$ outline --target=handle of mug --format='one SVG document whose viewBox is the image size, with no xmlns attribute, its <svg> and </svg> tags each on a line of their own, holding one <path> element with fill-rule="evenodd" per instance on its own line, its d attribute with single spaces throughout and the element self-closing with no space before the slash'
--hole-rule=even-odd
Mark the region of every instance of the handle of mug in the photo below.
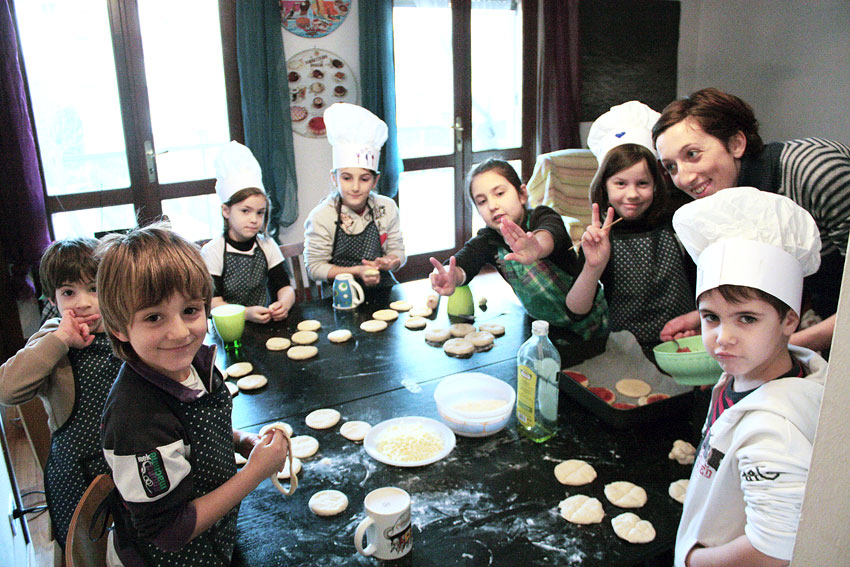
<svg viewBox="0 0 850 567">
<path fill-rule="evenodd" d="M 363 289 L 358 282 L 353 279 L 349 283 L 351 284 L 352 296 L 352 306 L 355 307 L 364 302 L 364 293 Z"/>
<path fill-rule="evenodd" d="M 371 556 L 377 549 L 375 542 L 371 543 L 365 548 L 362 547 L 363 538 L 367 529 L 374 524 L 374 519 L 367 515 L 359 524 L 355 532 L 354 540 L 355 546 L 358 552 L 365 556 Z"/>
</svg>

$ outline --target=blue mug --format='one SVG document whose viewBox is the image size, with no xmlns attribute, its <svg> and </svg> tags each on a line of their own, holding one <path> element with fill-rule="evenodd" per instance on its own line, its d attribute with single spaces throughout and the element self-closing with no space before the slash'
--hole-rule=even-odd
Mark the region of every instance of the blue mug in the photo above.
<svg viewBox="0 0 850 567">
<path fill-rule="evenodd" d="M 362 287 L 355 280 L 352 274 L 344 273 L 336 276 L 333 285 L 333 307 L 342 310 L 348 310 L 353 309 L 360 305 L 364 300 L 364 293 Z"/>
</svg>

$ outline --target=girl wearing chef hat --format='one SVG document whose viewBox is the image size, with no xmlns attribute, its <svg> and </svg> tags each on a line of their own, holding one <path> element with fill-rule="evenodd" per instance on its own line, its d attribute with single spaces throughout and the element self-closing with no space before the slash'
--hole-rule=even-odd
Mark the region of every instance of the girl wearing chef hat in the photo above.
<svg viewBox="0 0 850 567">
<path fill-rule="evenodd" d="M 672 211 L 668 206 L 668 191 L 658 166 L 650 130 L 660 114 L 638 101 L 630 101 L 612 108 L 593 123 L 588 136 L 588 146 L 597 158 L 599 166 L 591 184 L 592 222 L 582 237 L 582 271 L 567 296 L 567 307 L 576 314 L 587 313 L 592 306 L 598 283 L 602 283 L 609 309 L 611 331 L 628 330 L 634 335 L 648 358 L 654 361 L 652 350 L 660 341 L 660 331 L 670 319 L 693 310 L 693 265 L 678 243 L 672 227 Z M 602 210 L 607 212 L 604 224 L 600 220 Z"/>
<path fill-rule="evenodd" d="M 697 459 L 692 470 L 675 548 L 675 566 L 784 564 L 791 559 L 813 445 L 827 363 L 815 352 L 788 344 L 799 322 L 804 277 L 817 271 L 820 263 L 820 234 L 812 216 L 788 198 L 749 187 L 735 187 L 685 205 L 674 214 L 673 225 L 687 251 L 697 263 L 697 297 L 703 344 L 724 370 L 712 393 L 712 398 Z"/>
<path fill-rule="evenodd" d="M 332 147 L 333 163 L 330 179 L 335 191 L 312 210 L 305 224 L 305 259 L 309 276 L 316 281 L 333 280 L 338 274 L 349 273 L 360 279 L 367 286 L 389 287 L 397 283 L 391 272 L 401 267 L 406 260 L 397 205 L 391 198 L 372 193 L 379 178 L 378 165 L 381 148 L 387 138 L 387 126 L 381 119 L 362 107 L 345 103 L 335 103 L 325 111 L 324 118 L 328 139 Z"/>
<path fill-rule="evenodd" d="M 263 185 L 261 168 L 249 148 L 233 140 L 221 149 L 215 160 L 217 177 L 216 192 L 221 200 L 224 230 L 222 235 L 204 245 L 201 252 L 214 283 L 212 307 L 230 303 L 245 305 L 245 320 L 261 323 L 285 319 L 296 298 L 279 247 L 272 237 L 265 234 L 268 224 L 270 204 Z"/>
</svg>

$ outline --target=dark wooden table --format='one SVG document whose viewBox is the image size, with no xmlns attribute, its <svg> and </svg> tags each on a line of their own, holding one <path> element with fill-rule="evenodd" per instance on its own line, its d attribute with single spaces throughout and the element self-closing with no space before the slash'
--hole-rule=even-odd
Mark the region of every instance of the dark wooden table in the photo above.
<svg viewBox="0 0 850 567">
<path fill-rule="evenodd" d="M 285 565 L 369 565 L 381 562 L 357 554 L 352 535 L 363 514 L 363 499 L 368 492 L 382 486 L 399 486 L 411 494 L 414 547 L 409 555 L 393 564 L 419 566 L 662 565 L 658 559 L 672 547 L 682 506 L 666 495 L 669 482 L 688 476 L 691 469 L 666 458 L 675 438 L 692 439 L 694 428 L 686 419 L 637 425 L 626 430 L 614 430 L 562 393 L 558 436 L 541 445 L 519 437 L 514 416 L 504 431 L 479 440 L 457 436 L 457 446 L 447 458 L 422 468 L 394 468 L 371 459 L 361 445 L 343 439 L 338 426 L 321 432 L 305 427 L 304 415 L 322 406 L 338 409 L 345 420 L 363 420 L 375 424 L 389 418 L 413 415 L 438 418 L 432 392 L 442 377 L 464 371 L 482 371 L 516 386 L 516 351 L 530 333 L 530 322 L 508 286 L 495 273 L 475 279 L 472 293 L 489 298 L 487 311 L 476 313 L 476 322 L 491 320 L 506 325 L 507 332 L 491 351 L 456 360 L 425 344 L 422 332 L 403 328 L 405 313 L 384 332 L 370 335 L 359 330 L 359 323 L 397 298 L 422 303 L 430 289 L 426 281 L 406 283 L 372 299 L 353 312 L 334 312 L 329 299 L 297 305 L 286 322 L 246 328 L 242 357 L 270 379 L 266 387 L 254 393 L 241 393 L 234 398 L 233 426 L 255 432 L 266 423 L 284 420 L 299 434 L 310 434 L 320 441 L 319 453 L 304 462 L 296 494 L 285 498 L 266 480 L 244 500 L 239 514 L 236 565 L 256 566 Z M 654 524 L 658 536 L 651 544 L 632 545 L 616 537 L 609 521 L 621 511 L 604 498 L 604 484 L 626 479 L 646 488 L 649 502 L 636 513 Z M 281 352 L 268 352 L 263 345 L 270 336 L 289 336 L 303 318 L 322 321 L 318 357 L 298 364 Z M 601 501 L 607 517 L 600 524 L 585 526 L 570 525 L 558 515 L 558 502 L 569 495 L 580 493 L 595 497 Z M 589 485 L 576 488 L 559 485 L 552 471 L 557 462 L 571 458 L 583 458 L 595 467 L 599 477 Z M 349 497 L 349 508 L 337 517 L 315 517 L 306 506 L 311 494 L 324 489 L 338 489 Z M 327 342 L 327 332 L 343 326 L 355 333 L 351 341 L 338 345 Z M 449 324 L 443 299 L 433 324 Z M 236 360 L 230 353 L 219 361 L 224 365 Z"/>
</svg>

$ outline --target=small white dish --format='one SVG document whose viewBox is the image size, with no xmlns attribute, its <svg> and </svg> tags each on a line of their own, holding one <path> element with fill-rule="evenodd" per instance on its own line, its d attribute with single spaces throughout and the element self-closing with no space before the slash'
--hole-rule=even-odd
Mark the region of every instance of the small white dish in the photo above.
<svg viewBox="0 0 850 567">
<path fill-rule="evenodd" d="M 426 417 L 410 416 L 386 420 L 374 426 L 365 437 L 363 442 L 366 452 L 377 461 L 394 466 L 407 468 L 427 465 L 435 462 L 445 457 L 454 449 L 456 442 L 455 435 L 447 426 L 440 422 Z M 382 433 L 391 427 L 406 424 L 417 424 L 429 429 L 441 437 L 444 447 L 437 453 L 429 458 L 417 461 L 399 461 L 386 456 L 377 450 L 377 444 Z"/>
</svg>

